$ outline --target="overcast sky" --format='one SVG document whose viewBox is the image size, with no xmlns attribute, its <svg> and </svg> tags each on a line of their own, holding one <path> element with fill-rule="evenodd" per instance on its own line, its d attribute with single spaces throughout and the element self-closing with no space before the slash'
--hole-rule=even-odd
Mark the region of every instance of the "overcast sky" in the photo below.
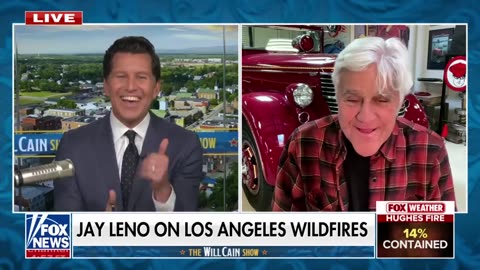
<svg viewBox="0 0 480 270">
<path fill-rule="evenodd" d="M 94 24 L 96 25 L 66 26 L 37 26 L 15 25 L 14 30 L 15 41 L 17 44 L 19 54 L 53 54 L 90 53 L 104 53 L 107 48 L 118 38 L 131 35 L 138 36 L 144 36 L 151 41 L 157 50 L 172 49 L 182 49 L 202 47 L 223 46 L 221 25 L 108 25 Z M 226 45 L 236 45 L 238 37 L 237 29 L 237 25 L 226 26 Z"/>
</svg>

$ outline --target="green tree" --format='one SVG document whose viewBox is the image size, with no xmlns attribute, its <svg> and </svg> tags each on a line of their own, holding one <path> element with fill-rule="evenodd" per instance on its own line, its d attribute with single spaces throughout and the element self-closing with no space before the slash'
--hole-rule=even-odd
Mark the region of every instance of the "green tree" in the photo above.
<svg viewBox="0 0 480 270">
<path fill-rule="evenodd" d="M 184 86 L 185 87 L 188 89 L 188 92 L 193 93 L 194 93 L 197 87 L 196 86 L 195 82 L 190 80 L 189 82 L 188 80 Z"/>
<path fill-rule="evenodd" d="M 19 64 L 19 73 L 22 74 L 27 72 L 27 65 L 25 64 Z"/>
<path fill-rule="evenodd" d="M 234 72 L 227 72 L 226 75 L 226 84 L 227 86 L 230 85 L 238 84 L 238 75 L 236 71 Z"/>
<path fill-rule="evenodd" d="M 60 77 L 60 72 L 57 66 L 57 65 L 52 64 L 48 63 L 50 64 L 42 65 L 40 68 L 38 72 L 38 76 L 39 75 L 41 79 L 49 79 L 58 80 Z"/>
<path fill-rule="evenodd" d="M 79 69 L 78 65 L 74 64 L 70 65 L 69 65 L 65 68 L 65 72 L 63 76 L 66 81 L 69 82 L 75 82 L 79 80 Z"/>
<path fill-rule="evenodd" d="M 228 97 L 227 101 L 228 99 L 228 102 L 233 102 L 234 99 L 238 97 L 238 94 L 236 93 L 232 94 Z"/>
<path fill-rule="evenodd" d="M 163 95 L 165 96 L 169 96 L 174 90 L 174 85 L 170 83 L 164 83 L 162 84 L 161 85 L 161 90 Z"/>
<path fill-rule="evenodd" d="M 30 92 L 34 90 L 32 90 L 33 82 L 31 82 L 27 80 L 28 81 L 21 81 L 19 82 L 20 90 L 23 91 Z"/>
<path fill-rule="evenodd" d="M 40 89 L 40 91 L 55 92 L 59 92 L 63 90 L 63 89 L 62 85 L 58 85 L 57 83 L 53 81 L 49 81 L 45 79 L 42 79 L 38 81 L 38 86 Z"/>
<path fill-rule="evenodd" d="M 101 81 L 102 74 L 103 72 L 102 68 L 102 64 L 98 63 L 83 63 L 85 64 L 80 64 L 78 67 L 78 73 L 79 79 L 83 80 L 100 81 Z"/>
<path fill-rule="evenodd" d="M 223 91 L 225 90 L 221 89 L 219 91 L 219 98 L 222 102 L 223 100 Z M 225 92 L 226 98 L 227 101 L 231 99 L 230 98 L 232 94 L 229 92 L 227 91 Z"/>
<path fill-rule="evenodd" d="M 211 99 L 209 102 L 210 106 L 217 106 L 219 104 L 217 100 L 215 99 Z"/>
<path fill-rule="evenodd" d="M 57 102 L 57 108 L 73 109 L 77 108 L 76 104 L 74 100 L 64 99 L 62 99 Z"/>
<path fill-rule="evenodd" d="M 227 177 L 225 183 L 225 188 L 223 182 L 223 178 L 217 178 L 217 182 L 209 199 L 209 204 L 216 206 L 216 211 L 233 211 L 238 209 L 238 162 L 234 162 L 230 164 Z M 226 207 L 224 210 L 224 202 L 223 204 L 224 196 L 224 191 L 225 190 L 225 203 Z"/>
<path fill-rule="evenodd" d="M 200 209 L 205 208 L 208 206 L 208 200 L 206 192 L 200 192 L 199 197 L 199 207 Z"/>
</svg>

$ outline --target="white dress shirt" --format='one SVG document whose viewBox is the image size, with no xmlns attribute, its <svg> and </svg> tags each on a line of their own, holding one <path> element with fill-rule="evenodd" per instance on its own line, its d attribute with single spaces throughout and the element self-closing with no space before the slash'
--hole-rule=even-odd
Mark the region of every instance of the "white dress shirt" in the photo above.
<svg viewBox="0 0 480 270">
<path fill-rule="evenodd" d="M 113 111 L 110 115 L 110 122 L 112 130 L 116 158 L 119 171 L 119 175 L 121 180 L 121 170 L 123 158 L 124 153 L 129 143 L 128 138 L 124 135 L 129 129 L 115 117 Z M 135 127 L 131 129 L 136 132 L 135 140 L 135 144 L 137 148 L 139 154 L 142 153 L 142 148 L 149 124 L 150 120 L 150 115 L 151 114 L 147 113 L 146 117 Z M 176 195 L 172 186 L 172 191 L 168 200 L 164 203 L 158 201 L 154 199 L 154 195 L 152 192 L 152 199 L 155 205 L 156 211 L 173 211 L 176 199 Z"/>
</svg>

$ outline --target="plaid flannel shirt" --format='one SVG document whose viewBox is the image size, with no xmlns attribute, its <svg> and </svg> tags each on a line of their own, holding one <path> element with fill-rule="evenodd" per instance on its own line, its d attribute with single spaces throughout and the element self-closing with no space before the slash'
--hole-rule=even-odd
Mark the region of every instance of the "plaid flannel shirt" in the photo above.
<svg viewBox="0 0 480 270">
<path fill-rule="evenodd" d="M 345 179 L 342 164 L 346 157 L 346 149 L 342 133 L 336 116 L 328 116 L 305 124 L 296 129 L 290 137 L 281 156 L 277 175 L 273 201 L 273 211 L 348 211 L 349 207 L 347 183 Z M 391 135 L 375 155 L 370 157 L 369 196 L 369 209 L 373 212 L 376 208 L 376 201 L 397 201 L 401 200 L 410 201 L 433 200 L 455 201 L 453 181 L 447 153 L 443 139 L 438 135 L 430 130 L 399 117 Z"/>
</svg>

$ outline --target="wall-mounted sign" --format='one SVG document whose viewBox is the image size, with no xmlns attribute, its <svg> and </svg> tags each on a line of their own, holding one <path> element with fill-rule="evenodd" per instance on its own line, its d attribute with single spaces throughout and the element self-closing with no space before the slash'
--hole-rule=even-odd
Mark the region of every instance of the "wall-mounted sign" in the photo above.
<svg viewBox="0 0 480 270">
<path fill-rule="evenodd" d="M 467 81 L 466 76 L 466 68 L 467 64 L 465 56 L 459 56 L 451 58 L 447 64 L 444 70 L 444 79 L 447 86 L 451 89 L 455 91 L 461 92 L 466 90 Z"/>
<path fill-rule="evenodd" d="M 15 155 L 55 155 L 61 138 L 64 134 L 60 132 L 58 133 L 32 134 L 27 133 L 25 134 L 15 134 L 14 139 L 14 151 Z M 200 141 L 205 153 L 213 154 L 218 153 L 238 153 L 238 131 L 234 131 L 197 132 Z"/>
</svg>

